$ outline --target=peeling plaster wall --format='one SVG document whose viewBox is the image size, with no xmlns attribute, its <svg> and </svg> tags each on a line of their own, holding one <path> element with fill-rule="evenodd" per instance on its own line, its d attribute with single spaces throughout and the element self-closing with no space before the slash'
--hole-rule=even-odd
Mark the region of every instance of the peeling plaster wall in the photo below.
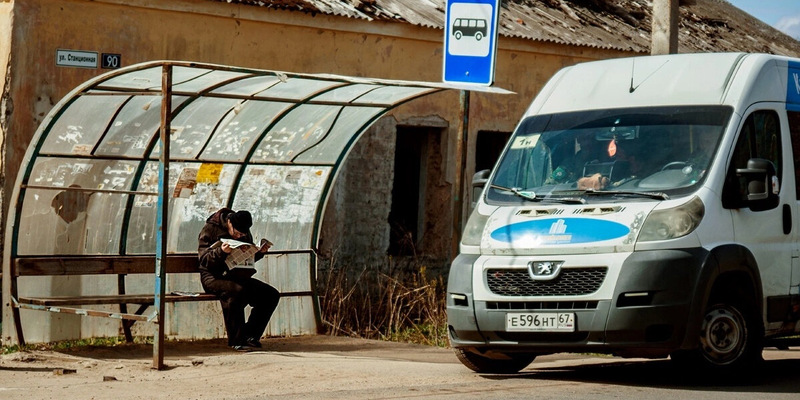
<svg viewBox="0 0 800 400">
<path fill-rule="evenodd" d="M 7 130 L 13 109 L 13 102 L 8 92 L 12 73 L 10 64 L 12 36 L 13 12 L 14 0 L 2 0 L 0 3 L 0 71 L 3 71 L 5 75 L 0 81 L 0 168 L 5 169 L 5 146 L 7 134 Z M 0 205 L 5 204 L 5 191 L 0 190 Z M 2 251 L 3 232 L 0 229 L 0 251 Z M 2 182 L 2 177 L 0 177 L 0 182 Z"/>
</svg>

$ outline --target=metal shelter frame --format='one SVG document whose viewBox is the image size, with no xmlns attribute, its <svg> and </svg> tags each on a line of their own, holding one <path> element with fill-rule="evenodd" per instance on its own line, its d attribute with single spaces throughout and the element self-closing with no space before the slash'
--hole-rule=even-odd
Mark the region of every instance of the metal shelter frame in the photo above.
<svg viewBox="0 0 800 400">
<path fill-rule="evenodd" d="M 300 313 L 313 309 L 312 324 L 319 330 L 320 312 L 315 286 L 317 245 L 325 203 L 338 171 L 352 146 L 364 131 L 391 108 L 425 95 L 461 87 L 449 84 L 371 79 L 322 74 L 301 74 L 179 61 L 152 61 L 118 69 L 99 76 L 74 89 L 51 110 L 34 135 L 21 166 L 10 205 L 3 258 L 3 313 L 7 316 L 3 336 L 7 338 L 22 332 L 20 309 L 68 312 L 61 308 L 19 303 L 19 291 L 42 286 L 32 277 L 18 285 L 15 267 L 25 263 L 48 263 L 70 271 L 91 271 L 93 263 L 117 264 L 143 257 L 155 257 L 153 276 L 154 309 L 148 317 L 123 311 L 105 316 L 155 321 L 154 368 L 163 368 L 166 272 L 171 256 L 196 254 L 198 233 L 208 215 L 221 207 L 250 210 L 254 216 L 253 234 L 257 238 L 267 236 L 276 244 L 268 257 L 288 270 L 277 274 L 282 291 L 298 298 L 293 307 Z M 304 325 L 300 322 L 287 317 L 284 325 Z M 481 91 L 508 93 L 488 86 Z M 72 313 L 88 315 L 83 309 L 70 309 Z"/>
</svg>

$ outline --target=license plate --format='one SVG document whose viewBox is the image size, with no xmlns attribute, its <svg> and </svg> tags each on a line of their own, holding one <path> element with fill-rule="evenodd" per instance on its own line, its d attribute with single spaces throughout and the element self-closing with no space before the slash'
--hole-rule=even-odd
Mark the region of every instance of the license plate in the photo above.
<svg viewBox="0 0 800 400">
<path fill-rule="evenodd" d="M 520 331 L 571 332 L 575 332 L 575 317 L 574 313 L 506 313 L 506 331 Z"/>
</svg>

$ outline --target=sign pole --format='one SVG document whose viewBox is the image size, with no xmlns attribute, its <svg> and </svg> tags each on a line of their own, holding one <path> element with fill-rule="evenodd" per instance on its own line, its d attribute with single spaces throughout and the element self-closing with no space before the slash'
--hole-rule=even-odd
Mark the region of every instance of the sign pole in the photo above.
<svg viewBox="0 0 800 400">
<path fill-rule="evenodd" d="M 471 87 L 477 90 L 493 85 L 497 44 L 500 0 L 446 0 L 444 38 L 443 81 L 447 83 L 455 83 L 462 87 Z M 451 254 L 455 257 L 459 251 L 464 215 L 465 182 L 468 149 L 470 89 L 460 89 L 460 111 L 455 153 L 456 169 L 454 183 L 453 226 Z"/>
<path fill-rule="evenodd" d="M 165 324 L 165 304 L 163 300 L 165 295 L 165 285 L 167 261 L 168 211 L 170 140 L 171 127 L 172 65 L 164 64 L 162 71 L 162 87 L 161 118 L 159 142 L 161 147 L 161 152 L 159 164 L 158 197 L 157 205 L 155 271 L 154 300 L 156 331 L 153 343 L 153 368 L 159 370 L 163 369 Z"/>
<path fill-rule="evenodd" d="M 459 253 L 459 249 L 463 223 L 464 194 L 465 194 L 464 184 L 465 180 L 469 130 L 469 115 L 470 91 L 466 90 L 460 90 L 460 103 L 461 107 L 459 119 L 459 133 L 456 145 L 456 165 L 457 169 L 455 183 L 453 230 L 452 257 L 453 258 Z"/>
</svg>

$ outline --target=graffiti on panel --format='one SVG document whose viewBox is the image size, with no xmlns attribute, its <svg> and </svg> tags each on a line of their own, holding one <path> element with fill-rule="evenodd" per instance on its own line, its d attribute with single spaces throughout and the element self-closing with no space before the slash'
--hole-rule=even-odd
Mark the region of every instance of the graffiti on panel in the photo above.
<svg viewBox="0 0 800 400">
<path fill-rule="evenodd" d="M 304 224 L 313 222 L 318 203 L 329 169 L 325 167 L 272 166 L 256 166 L 248 168 L 236 194 L 236 201 L 240 208 L 247 208 L 253 213 L 255 218 L 274 223 L 297 223 Z"/>
</svg>

